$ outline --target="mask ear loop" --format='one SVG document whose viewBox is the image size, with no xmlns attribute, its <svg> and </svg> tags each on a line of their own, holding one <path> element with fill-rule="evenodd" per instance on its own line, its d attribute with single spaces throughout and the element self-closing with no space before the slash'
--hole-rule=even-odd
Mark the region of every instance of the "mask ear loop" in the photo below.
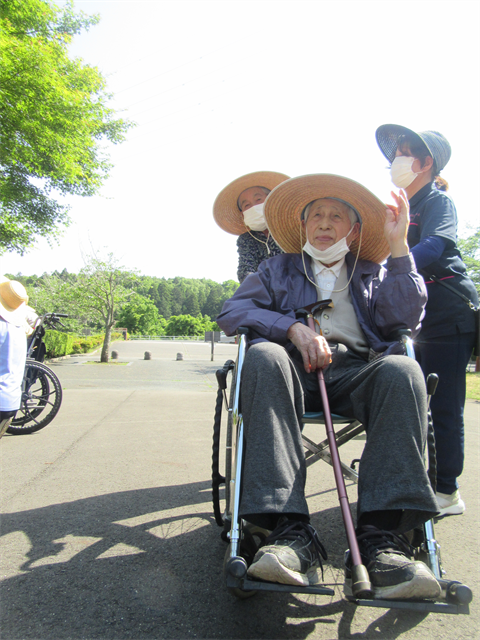
<svg viewBox="0 0 480 640">
<path fill-rule="evenodd" d="M 345 290 L 349 286 L 354 274 L 355 270 L 358 260 L 361 247 L 363 230 L 363 224 L 361 223 L 359 241 L 357 252 L 353 269 L 350 277 L 346 285 L 342 289 L 336 290 L 332 290 L 332 293 L 337 292 L 341 292 Z M 302 260 L 305 275 L 308 281 L 311 282 L 318 290 L 322 289 L 316 284 L 317 283 L 312 281 L 308 275 L 306 268 L 304 254 L 303 246 L 302 225 L 300 219 L 299 223 L 300 241 Z"/>
<path fill-rule="evenodd" d="M 247 231 L 250 235 L 253 238 L 257 241 L 266 246 L 267 252 L 269 256 L 271 252 L 270 249 L 268 245 L 268 240 L 270 236 L 270 232 L 267 228 L 268 233 L 267 237 L 267 241 L 264 241 L 258 238 L 252 234 L 250 228 L 245 225 L 244 225 Z M 263 232 L 258 232 L 261 233 Z"/>
</svg>

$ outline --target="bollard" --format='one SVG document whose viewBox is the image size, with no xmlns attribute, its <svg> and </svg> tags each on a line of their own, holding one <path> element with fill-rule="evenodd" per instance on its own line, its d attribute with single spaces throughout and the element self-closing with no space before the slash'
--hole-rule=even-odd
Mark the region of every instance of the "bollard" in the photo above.
<svg viewBox="0 0 480 640">
<path fill-rule="evenodd" d="M 144 360 L 151 360 L 151 356 L 152 356 L 151 352 L 147 351 L 144 354 Z"/>
<path fill-rule="evenodd" d="M 180 352 L 178 353 L 177 354 L 176 360 L 178 361 L 182 361 L 184 359 L 183 357 L 183 353 Z"/>
<path fill-rule="evenodd" d="M 114 349 L 111 353 L 111 358 L 114 359 L 118 359 L 118 355 L 119 355 L 117 351 L 115 350 Z"/>
</svg>

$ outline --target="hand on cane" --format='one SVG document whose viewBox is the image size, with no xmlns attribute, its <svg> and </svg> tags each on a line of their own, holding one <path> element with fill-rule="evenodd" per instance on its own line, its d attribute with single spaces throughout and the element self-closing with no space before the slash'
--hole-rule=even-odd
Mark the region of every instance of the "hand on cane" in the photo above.
<svg viewBox="0 0 480 640">
<path fill-rule="evenodd" d="M 287 333 L 288 338 L 297 348 L 301 354 L 306 373 L 310 373 L 318 369 L 325 369 L 331 362 L 331 351 L 326 340 L 322 335 L 318 335 L 308 327 L 299 322 L 290 326 Z"/>
</svg>

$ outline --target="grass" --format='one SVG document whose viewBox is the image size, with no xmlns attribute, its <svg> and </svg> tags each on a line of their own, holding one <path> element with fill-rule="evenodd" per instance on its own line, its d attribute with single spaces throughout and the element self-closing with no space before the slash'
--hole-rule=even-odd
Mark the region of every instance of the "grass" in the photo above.
<svg viewBox="0 0 480 640">
<path fill-rule="evenodd" d="M 466 397 L 470 399 L 480 400 L 480 373 L 468 372 L 466 375 Z"/>
</svg>

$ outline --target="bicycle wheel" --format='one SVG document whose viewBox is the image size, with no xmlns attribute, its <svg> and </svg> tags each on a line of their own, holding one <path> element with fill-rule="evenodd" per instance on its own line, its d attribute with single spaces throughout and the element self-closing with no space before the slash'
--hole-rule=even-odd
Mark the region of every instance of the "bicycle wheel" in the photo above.
<svg viewBox="0 0 480 640">
<path fill-rule="evenodd" d="M 44 364 L 28 360 L 26 365 L 23 383 L 21 406 L 7 431 L 8 434 L 18 435 L 34 433 L 48 425 L 58 413 L 62 400 L 62 390 L 60 382 L 56 375 Z"/>
</svg>

